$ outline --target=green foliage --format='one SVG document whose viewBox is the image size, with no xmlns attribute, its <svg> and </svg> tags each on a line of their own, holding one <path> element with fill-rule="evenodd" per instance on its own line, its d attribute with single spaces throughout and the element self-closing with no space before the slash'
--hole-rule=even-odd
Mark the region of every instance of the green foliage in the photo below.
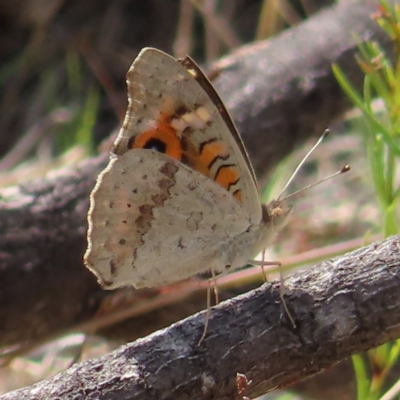
<svg viewBox="0 0 400 400">
<path fill-rule="evenodd" d="M 86 86 L 82 80 L 83 75 L 82 68 L 78 55 L 74 51 L 66 54 L 67 88 L 67 97 L 74 99 L 75 106 L 69 106 L 70 112 L 70 119 L 63 125 L 63 129 L 59 131 L 55 138 L 56 149 L 57 153 L 61 154 L 77 144 L 88 146 L 88 150 L 92 153 L 92 130 L 96 121 L 99 101 L 100 97 L 100 89 L 96 83 L 91 83 Z M 61 89 L 57 87 L 58 91 Z"/>
<path fill-rule="evenodd" d="M 399 232 L 399 222 L 396 215 L 396 210 L 400 193 L 400 188 L 396 187 L 395 180 L 399 168 L 400 150 L 400 59 L 393 65 L 378 44 L 373 42 L 359 44 L 360 52 L 358 62 L 365 74 L 363 94 L 358 93 L 344 75 L 338 66 L 333 66 L 334 73 L 342 88 L 353 102 L 362 112 L 365 117 L 366 127 L 364 134 L 364 141 L 366 145 L 368 158 L 373 181 L 382 212 L 382 226 L 385 237 Z M 376 17 L 382 27 L 390 26 L 394 32 L 393 24 L 395 26 L 393 19 L 399 16 L 399 11 L 391 10 L 383 1 L 380 15 Z M 384 108 L 378 113 L 373 110 L 373 97 L 381 98 Z M 395 48 L 400 42 L 399 38 L 394 38 Z M 400 29 L 396 30 L 400 37 Z"/>
<path fill-rule="evenodd" d="M 399 220 L 397 210 L 400 194 L 400 188 L 396 184 L 396 178 L 399 174 L 400 160 L 400 6 L 396 5 L 392 10 L 385 0 L 381 0 L 377 13 L 374 17 L 376 21 L 392 39 L 396 58 L 393 63 L 378 44 L 374 42 L 366 42 L 359 45 L 360 54 L 357 60 L 365 75 L 363 93 L 358 93 L 337 65 L 333 66 L 333 71 L 339 83 L 348 96 L 364 115 L 366 128 L 363 137 L 366 148 L 372 179 L 382 215 L 382 230 L 385 237 L 399 232 Z M 368 352 L 367 358 L 361 355 L 355 355 L 352 359 L 357 382 L 357 400 L 375 400 L 380 399 L 388 373 L 398 360 L 400 347 L 400 341 L 388 343 Z M 374 107 L 373 98 L 380 98 L 382 106 L 378 111 Z M 399 398 L 398 392 L 390 395 L 384 395 L 385 400 Z"/>
</svg>

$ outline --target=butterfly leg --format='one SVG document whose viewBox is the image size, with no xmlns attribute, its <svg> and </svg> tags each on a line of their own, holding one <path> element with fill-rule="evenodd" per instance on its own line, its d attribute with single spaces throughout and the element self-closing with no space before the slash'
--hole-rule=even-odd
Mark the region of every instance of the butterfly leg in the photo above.
<svg viewBox="0 0 400 400">
<path fill-rule="evenodd" d="M 265 268 L 264 268 L 266 264 L 265 263 L 265 250 L 263 250 L 262 253 L 262 263 L 261 268 L 265 283 L 266 282 L 268 282 L 268 280 L 265 270 Z M 274 264 L 271 265 L 275 265 L 275 263 L 273 262 Z M 280 264 L 279 261 L 278 263 Z"/>
<path fill-rule="evenodd" d="M 294 320 L 287 306 L 287 304 L 284 298 L 285 287 L 283 274 L 282 271 L 282 266 L 280 262 L 279 264 L 280 284 L 279 293 L 284 309 L 293 326 L 294 330 L 296 327 L 296 325 Z"/>
<path fill-rule="evenodd" d="M 200 346 L 206 335 L 208 328 L 209 321 L 211 314 L 211 286 L 213 286 L 216 306 L 217 305 L 219 304 L 219 296 L 217 284 L 217 280 L 216 276 L 215 271 L 212 267 L 211 269 L 211 273 L 212 277 L 208 282 L 207 293 L 207 311 L 205 317 L 205 322 L 203 332 L 201 337 L 198 343 L 198 346 Z"/>
<path fill-rule="evenodd" d="M 284 298 L 285 287 L 283 274 L 282 271 L 282 266 L 281 262 L 277 261 L 265 261 L 265 251 L 263 251 L 262 254 L 262 261 L 260 261 L 254 260 L 250 261 L 253 265 L 257 265 L 261 267 L 265 282 L 269 281 L 268 280 L 265 271 L 264 267 L 267 266 L 278 266 L 279 268 L 280 284 L 279 293 L 285 312 L 287 315 L 293 326 L 293 328 L 297 328 L 294 320 L 287 306 L 287 304 Z"/>
<path fill-rule="evenodd" d="M 265 267 L 268 266 L 279 266 L 280 275 L 282 279 L 281 280 L 281 282 L 283 278 L 282 277 L 281 268 L 281 262 L 277 261 L 265 261 L 265 253 L 263 250 L 262 255 L 262 261 L 254 260 L 250 260 L 249 263 L 253 265 L 260 266 L 261 268 L 265 283 L 266 282 L 268 282 L 268 279 L 265 271 Z"/>
<path fill-rule="evenodd" d="M 215 271 L 212 267 L 211 272 L 212 276 L 211 281 L 214 291 L 215 301 L 215 305 L 218 305 L 220 301 L 219 296 L 218 288 L 217 283 L 217 278 L 215 272 Z"/>
</svg>

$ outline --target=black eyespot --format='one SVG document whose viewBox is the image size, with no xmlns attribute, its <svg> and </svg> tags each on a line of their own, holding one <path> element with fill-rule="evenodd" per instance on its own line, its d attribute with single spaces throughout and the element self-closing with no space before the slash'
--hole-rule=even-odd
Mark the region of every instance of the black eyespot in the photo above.
<svg viewBox="0 0 400 400">
<path fill-rule="evenodd" d="M 143 148 L 148 149 L 150 149 L 158 152 L 165 153 L 167 148 L 167 147 L 166 143 L 158 139 L 153 138 L 147 141 L 147 142 Z"/>
</svg>

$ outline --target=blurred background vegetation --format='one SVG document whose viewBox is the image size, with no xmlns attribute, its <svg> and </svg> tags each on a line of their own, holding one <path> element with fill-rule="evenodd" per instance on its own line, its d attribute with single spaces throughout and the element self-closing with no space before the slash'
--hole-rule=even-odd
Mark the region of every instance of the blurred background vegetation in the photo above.
<svg viewBox="0 0 400 400">
<path fill-rule="evenodd" d="M 0 171 L 5 171 L 33 157 L 43 164 L 78 144 L 84 145 L 84 153 L 93 153 L 100 141 L 109 135 L 112 130 L 118 127 L 124 117 L 127 100 L 125 78 L 127 70 L 140 49 L 145 46 L 157 47 L 176 56 L 193 55 L 198 62 L 213 60 L 246 42 L 268 37 L 290 25 L 297 23 L 330 2 L 305 0 L 291 1 L 229 1 L 123 0 L 107 1 L 101 0 L 82 2 L 75 0 L 0 0 L 0 159 Z M 32 176 L 23 174 L 16 179 L 25 179 Z M 83 156 L 76 150 L 69 156 Z"/>
</svg>

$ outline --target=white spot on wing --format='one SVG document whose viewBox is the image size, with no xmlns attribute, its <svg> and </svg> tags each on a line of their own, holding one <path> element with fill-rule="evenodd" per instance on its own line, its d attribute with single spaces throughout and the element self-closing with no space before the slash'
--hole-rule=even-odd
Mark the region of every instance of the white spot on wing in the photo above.
<svg viewBox="0 0 400 400">
<path fill-rule="evenodd" d="M 196 111 L 197 116 L 205 123 L 209 122 L 212 118 L 211 119 L 211 115 L 209 112 L 204 106 L 200 106 Z"/>
<path fill-rule="evenodd" d="M 203 129 L 207 126 L 204 120 L 197 114 L 197 110 L 194 112 L 190 112 L 183 115 L 182 114 L 182 119 L 186 122 L 194 129 L 199 129 L 197 130 Z"/>
</svg>

